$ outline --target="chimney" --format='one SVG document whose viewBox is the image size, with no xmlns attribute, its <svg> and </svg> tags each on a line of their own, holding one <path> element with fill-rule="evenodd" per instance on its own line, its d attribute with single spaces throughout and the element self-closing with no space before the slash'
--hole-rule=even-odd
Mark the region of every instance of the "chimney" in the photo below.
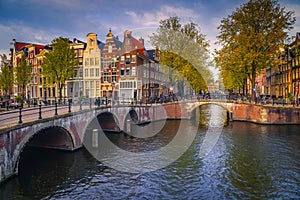
<svg viewBox="0 0 300 200">
<path fill-rule="evenodd" d="M 139 41 L 144 47 L 144 39 L 141 37 L 139 40 Z"/>
<path fill-rule="evenodd" d="M 132 31 L 129 30 L 125 30 L 124 32 L 124 36 L 128 38 L 132 36 L 131 35 Z"/>
</svg>

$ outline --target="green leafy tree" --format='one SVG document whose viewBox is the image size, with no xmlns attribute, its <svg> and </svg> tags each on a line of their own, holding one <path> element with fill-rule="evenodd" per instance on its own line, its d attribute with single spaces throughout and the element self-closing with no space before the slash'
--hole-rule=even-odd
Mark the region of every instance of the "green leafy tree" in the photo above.
<svg viewBox="0 0 300 200">
<path fill-rule="evenodd" d="M 45 56 L 44 61 L 42 65 L 42 73 L 46 79 L 47 80 L 47 84 L 56 84 L 58 88 L 59 94 L 59 102 L 63 101 L 62 100 L 62 91 L 65 86 L 67 80 L 75 76 L 75 70 L 74 70 L 78 63 L 78 60 L 74 57 L 76 57 L 74 49 L 69 47 L 69 39 L 60 37 L 53 40 L 51 45 L 53 49 L 52 51 L 45 53 Z"/>
<path fill-rule="evenodd" d="M 32 79 L 32 78 L 30 75 L 30 74 L 32 70 L 32 64 L 27 62 L 26 58 L 27 57 L 23 54 L 21 58 L 20 62 L 17 67 L 16 65 L 15 69 L 15 84 L 19 87 L 21 88 L 21 100 L 22 102 L 25 98 L 26 92 L 26 88 L 29 82 L 30 83 Z"/>
<path fill-rule="evenodd" d="M 9 65 L 8 63 L 5 63 L 3 67 L 1 68 L 0 83 L 0 88 L 5 92 L 4 94 L 8 99 L 9 97 L 9 91 L 12 86 L 14 81 L 13 76 L 13 70 Z"/>
<path fill-rule="evenodd" d="M 202 89 L 207 89 L 207 84 L 206 86 L 207 81 L 211 79 L 212 75 L 208 67 L 211 64 L 209 60 L 209 53 L 208 49 L 209 45 L 205 37 L 200 31 L 198 25 L 192 22 L 182 25 L 179 17 L 175 16 L 161 21 L 159 27 L 155 33 L 150 36 L 150 41 L 152 45 L 158 48 L 160 53 L 160 64 L 170 67 L 171 69 L 167 69 L 166 74 L 167 72 L 172 79 L 171 82 L 183 83 L 183 81 L 180 77 L 185 77 L 185 78 L 193 76 L 195 78 L 192 80 L 188 80 L 189 84 L 198 92 Z M 180 75 L 176 74 L 176 70 Z"/>
<path fill-rule="evenodd" d="M 218 28 L 221 32 L 217 37 L 222 47 L 219 51 L 216 51 L 216 63 L 220 66 L 223 71 L 230 71 L 232 76 L 230 77 L 240 77 L 242 80 L 244 73 L 250 81 L 253 89 L 255 86 L 255 81 L 257 74 L 261 72 L 261 70 L 278 62 L 278 51 L 280 46 L 287 40 L 288 36 L 287 31 L 292 29 L 295 21 L 294 12 L 285 10 L 276 0 L 250 0 L 249 2 L 243 5 L 226 18 L 222 19 L 221 24 Z M 230 73 L 224 73 L 224 75 L 228 75 Z M 254 99 L 254 93 L 251 98 Z"/>
</svg>

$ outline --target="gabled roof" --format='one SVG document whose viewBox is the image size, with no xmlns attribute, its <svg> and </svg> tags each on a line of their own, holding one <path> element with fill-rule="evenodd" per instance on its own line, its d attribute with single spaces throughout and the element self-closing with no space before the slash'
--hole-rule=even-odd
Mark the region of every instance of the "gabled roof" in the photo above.
<svg viewBox="0 0 300 200">
<path fill-rule="evenodd" d="M 134 47 L 138 50 L 139 53 L 145 55 L 145 50 L 146 52 L 145 48 L 140 41 L 135 38 L 131 36 L 131 38 L 130 38 L 133 43 Z"/>
<path fill-rule="evenodd" d="M 21 49 L 30 44 L 28 43 L 20 42 L 16 42 L 15 44 L 15 48 L 16 52 L 20 51 Z"/>
<path fill-rule="evenodd" d="M 21 51 L 25 51 L 25 55 L 27 55 L 28 47 L 26 46 L 32 45 L 34 46 L 36 54 L 37 54 L 43 49 L 49 49 L 49 46 L 45 45 L 34 44 L 30 43 L 19 42 L 15 42 L 15 51 L 17 52 Z"/>
</svg>

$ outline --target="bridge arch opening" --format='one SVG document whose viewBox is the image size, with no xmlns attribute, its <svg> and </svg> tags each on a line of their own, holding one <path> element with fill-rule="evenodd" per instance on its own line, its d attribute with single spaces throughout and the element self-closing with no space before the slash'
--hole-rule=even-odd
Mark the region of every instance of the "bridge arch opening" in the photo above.
<svg viewBox="0 0 300 200">
<path fill-rule="evenodd" d="M 59 150 L 70 151 L 74 149 L 74 144 L 73 139 L 70 133 L 64 128 L 55 126 L 40 130 L 31 136 L 25 143 L 22 147 L 15 166 L 16 171 L 19 173 L 26 170 L 36 164 L 37 165 L 42 163 L 44 159 L 51 159 L 47 153 L 47 152 L 51 151 L 53 152 Z"/>
<path fill-rule="evenodd" d="M 92 125 L 93 127 L 93 123 L 98 123 L 95 125 L 97 125 L 96 127 L 100 125 L 101 129 L 105 131 L 120 131 L 120 129 L 119 122 L 117 118 L 113 113 L 109 112 L 104 112 L 97 115 L 97 119 L 96 121 L 92 121 L 89 125 L 90 126 Z"/>
<path fill-rule="evenodd" d="M 102 112 L 92 119 L 88 124 L 85 129 L 82 140 L 85 148 L 90 151 L 93 150 L 94 147 L 98 147 L 98 145 L 100 142 L 100 138 L 99 134 L 112 133 L 121 133 L 121 131 L 118 118 L 112 113 L 110 112 Z M 114 135 L 116 134 L 111 134 Z"/>
<path fill-rule="evenodd" d="M 227 108 L 222 105 L 217 104 L 213 103 L 208 103 L 206 104 L 201 104 L 194 107 L 191 113 L 192 118 L 194 123 L 196 123 L 201 126 L 207 126 L 211 123 L 213 122 L 214 123 L 223 124 L 223 126 L 227 125 L 230 120 L 230 112 Z"/>
</svg>

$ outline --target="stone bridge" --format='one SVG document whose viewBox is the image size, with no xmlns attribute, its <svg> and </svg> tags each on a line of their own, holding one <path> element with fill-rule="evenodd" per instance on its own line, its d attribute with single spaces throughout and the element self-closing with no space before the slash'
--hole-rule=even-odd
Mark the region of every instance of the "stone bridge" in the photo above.
<svg viewBox="0 0 300 200">
<path fill-rule="evenodd" d="M 18 173 L 18 166 L 22 151 L 27 146 L 36 146 L 48 148 L 52 148 L 72 151 L 83 146 L 86 134 L 93 129 L 92 124 L 97 122 L 103 130 L 110 131 L 128 131 L 128 124 L 134 123 L 139 124 L 147 123 L 152 121 L 168 119 L 189 119 L 193 117 L 198 107 L 207 104 L 215 104 L 220 106 L 227 110 L 228 115 L 228 119 L 232 121 L 237 120 L 247 121 L 266 124 L 300 124 L 299 108 L 294 108 L 266 106 L 242 103 L 237 103 L 225 101 L 196 101 L 190 101 L 176 102 L 164 104 L 159 104 L 135 106 L 103 107 L 93 108 L 37 120 L 21 124 L 7 128 L 0 128 L 0 182 L 13 175 Z"/>
</svg>

